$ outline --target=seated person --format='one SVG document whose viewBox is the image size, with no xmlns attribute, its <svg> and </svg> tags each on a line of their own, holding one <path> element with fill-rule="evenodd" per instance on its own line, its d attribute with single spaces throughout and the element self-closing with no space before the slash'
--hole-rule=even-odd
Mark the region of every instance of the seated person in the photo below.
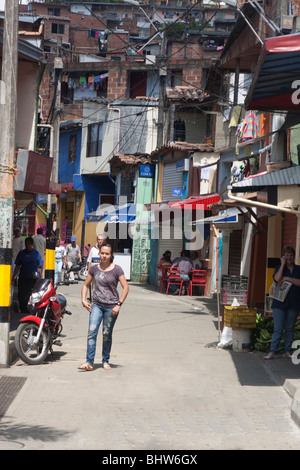
<svg viewBox="0 0 300 470">
<path fill-rule="evenodd" d="M 173 263 L 172 267 L 178 267 L 180 271 L 180 275 L 182 280 L 185 281 L 189 281 L 189 274 L 193 267 L 192 261 L 190 257 L 190 253 L 188 250 L 184 250 L 181 257 L 177 258 L 176 259 Z M 176 286 L 172 285 L 171 284 L 170 289 L 173 294 L 175 294 L 179 293 L 179 289 L 180 288 L 176 289 Z"/>
<path fill-rule="evenodd" d="M 162 256 L 159 262 L 160 265 L 165 266 L 172 266 L 171 255 L 171 253 L 168 249 Z"/>
<path fill-rule="evenodd" d="M 193 269 L 201 270 L 202 268 L 202 264 L 200 260 L 198 258 L 198 253 L 194 251 L 194 252 L 191 253 L 191 258 L 193 266 Z"/>
</svg>

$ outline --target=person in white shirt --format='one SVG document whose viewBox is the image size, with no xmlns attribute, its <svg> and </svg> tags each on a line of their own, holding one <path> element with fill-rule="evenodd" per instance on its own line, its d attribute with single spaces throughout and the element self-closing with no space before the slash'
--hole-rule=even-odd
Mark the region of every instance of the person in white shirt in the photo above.
<svg viewBox="0 0 300 470">
<path fill-rule="evenodd" d="M 90 251 L 88 257 L 87 261 L 88 265 L 88 273 L 92 265 L 99 264 L 100 262 L 100 249 L 103 244 L 105 241 L 105 237 L 102 235 L 97 235 L 97 237 L 96 246 L 93 246 Z M 94 281 L 92 281 L 89 286 L 89 292 L 90 300 L 92 297 L 92 292 L 94 288 Z"/>
<path fill-rule="evenodd" d="M 191 258 L 193 266 L 193 269 L 200 270 L 202 269 L 202 264 L 200 260 L 198 258 L 198 253 L 196 252 L 192 252 L 191 254 Z"/>
<path fill-rule="evenodd" d="M 89 254 L 87 261 L 88 265 L 88 271 L 93 264 L 98 264 L 100 261 L 100 257 L 99 252 L 101 247 L 105 240 L 105 237 L 102 235 L 98 235 L 97 238 L 96 246 L 93 246 L 90 251 Z"/>
<path fill-rule="evenodd" d="M 62 270 L 65 254 L 65 250 L 64 246 L 60 244 L 60 240 L 58 238 L 56 242 L 55 253 L 55 277 L 54 281 L 55 283 L 63 281 L 62 280 Z"/>
</svg>

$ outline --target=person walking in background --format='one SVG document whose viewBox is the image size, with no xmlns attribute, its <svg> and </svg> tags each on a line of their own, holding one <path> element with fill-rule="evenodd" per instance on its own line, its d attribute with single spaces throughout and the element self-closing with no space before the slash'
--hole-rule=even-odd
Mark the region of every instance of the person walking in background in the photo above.
<svg viewBox="0 0 300 470">
<path fill-rule="evenodd" d="M 66 264 L 68 269 L 74 264 L 76 264 L 79 260 L 81 263 L 81 254 L 79 246 L 76 243 L 76 238 L 75 236 L 71 236 L 71 243 L 67 245 L 65 252 L 65 255 L 64 260 Z M 70 275 L 70 280 L 74 281 L 75 277 L 73 272 L 71 270 Z"/>
<path fill-rule="evenodd" d="M 15 261 L 19 252 L 20 251 L 25 249 L 25 241 L 23 237 L 21 236 L 21 232 L 19 228 L 16 228 L 14 231 L 14 236 L 12 242 L 12 274 L 13 274 L 15 267 Z"/>
<path fill-rule="evenodd" d="M 18 299 L 20 311 L 24 313 L 28 313 L 27 305 L 28 301 L 38 277 L 42 277 L 42 270 L 43 262 L 40 253 L 33 248 L 33 241 L 32 237 L 27 237 L 25 240 L 25 249 L 19 252 L 16 258 L 14 272 L 12 278 L 12 283 L 13 285 L 17 276 L 19 273 L 18 288 Z"/>
<path fill-rule="evenodd" d="M 102 320 L 103 322 L 102 362 L 104 370 L 110 370 L 109 362 L 112 343 L 112 332 L 121 307 L 130 291 L 122 268 L 113 262 L 114 258 L 111 245 L 105 243 L 101 245 L 100 254 L 100 263 L 92 265 L 83 286 L 81 294 L 82 304 L 90 313 L 87 346 L 86 363 L 79 365 L 78 369 L 82 371 L 92 371 L 95 357 L 97 336 Z M 93 295 L 92 304 L 86 300 L 89 284 L 94 280 L 95 284 Z M 119 299 L 117 287 L 119 282 L 123 290 Z"/>
<path fill-rule="evenodd" d="M 63 281 L 62 280 L 62 270 L 65 254 L 65 247 L 60 244 L 60 240 L 58 239 L 56 240 L 55 255 L 55 277 L 54 281 L 55 283 Z"/>
<path fill-rule="evenodd" d="M 43 261 L 43 267 L 44 265 L 45 258 L 46 244 L 46 238 L 44 238 L 43 234 L 43 230 L 42 228 L 38 228 L 37 230 L 37 234 L 33 239 L 33 249 L 37 250 L 40 254 Z"/>
<path fill-rule="evenodd" d="M 300 266 L 295 264 L 295 251 L 293 247 L 288 246 L 283 249 L 283 255 L 281 259 L 281 264 L 276 267 L 273 278 L 278 283 L 282 283 L 286 281 L 292 284 L 283 302 L 275 299 L 273 299 L 272 304 L 274 327 L 269 354 L 263 358 L 269 360 L 275 358 L 283 332 L 284 334 L 283 355 L 288 358 L 291 358 L 291 347 L 294 336 L 294 328 L 300 309 Z"/>
</svg>

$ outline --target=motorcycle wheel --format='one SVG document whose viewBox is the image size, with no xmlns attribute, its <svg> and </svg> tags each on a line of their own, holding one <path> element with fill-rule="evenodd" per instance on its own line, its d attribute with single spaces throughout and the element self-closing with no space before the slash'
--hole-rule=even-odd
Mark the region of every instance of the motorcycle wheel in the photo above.
<svg viewBox="0 0 300 470">
<path fill-rule="evenodd" d="M 38 345 L 34 345 L 34 340 L 37 335 L 39 327 L 36 323 L 30 322 L 21 323 L 17 329 L 15 336 L 15 344 L 17 352 L 22 361 L 29 365 L 34 365 L 41 364 L 45 359 L 48 353 L 49 347 L 49 340 L 47 332 L 44 330 L 42 331 Z"/>
<path fill-rule="evenodd" d="M 78 275 L 79 279 L 85 281 L 86 277 L 87 277 L 88 271 L 86 267 L 82 268 L 78 273 Z"/>
</svg>

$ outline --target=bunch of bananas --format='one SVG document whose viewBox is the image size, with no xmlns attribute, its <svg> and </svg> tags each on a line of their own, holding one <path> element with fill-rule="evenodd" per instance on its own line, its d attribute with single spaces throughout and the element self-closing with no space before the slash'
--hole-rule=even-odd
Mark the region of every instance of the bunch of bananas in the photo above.
<svg viewBox="0 0 300 470">
<path fill-rule="evenodd" d="M 271 341 L 274 325 L 272 317 L 264 317 L 260 314 L 256 314 L 256 327 L 253 331 L 252 336 L 252 348 L 264 352 L 268 352 L 270 347 Z M 295 327 L 294 334 L 294 340 L 300 340 L 300 320 L 297 320 Z M 283 345 L 283 339 L 281 339 L 278 349 L 278 353 L 281 354 Z"/>
<path fill-rule="evenodd" d="M 252 338 L 252 347 L 258 351 L 267 352 L 269 351 L 273 330 L 273 319 L 269 317 L 264 317 L 260 314 L 256 314 L 256 327 L 253 331 Z"/>
</svg>

